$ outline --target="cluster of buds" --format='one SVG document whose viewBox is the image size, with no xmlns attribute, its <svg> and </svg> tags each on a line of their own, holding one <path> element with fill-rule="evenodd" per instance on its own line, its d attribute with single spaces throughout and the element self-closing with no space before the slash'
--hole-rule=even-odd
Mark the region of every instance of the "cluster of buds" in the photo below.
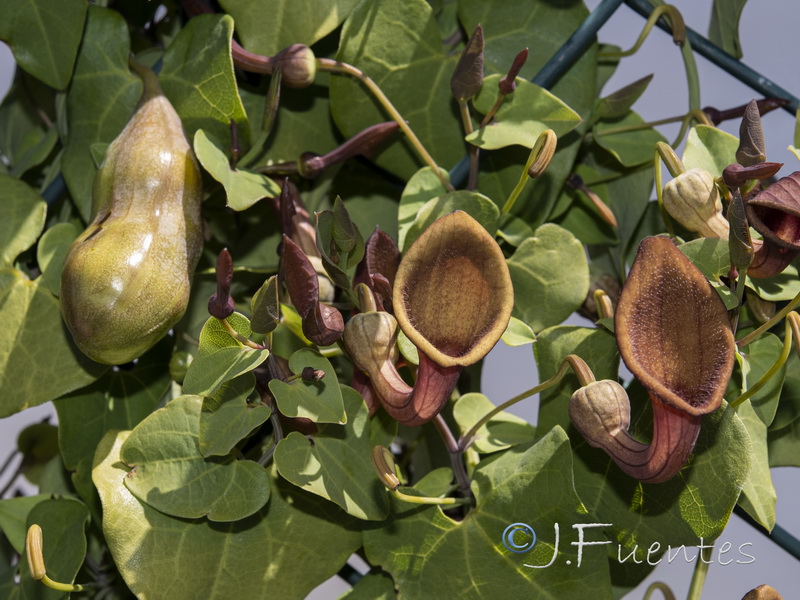
<svg viewBox="0 0 800 600">
<path fill-rule="evenodd" d="M 731 239 L 732 262 L 738 267 L 746 266 L 749 277 L 766 278 L 779 274 L 790 264 L 800 250 L 800 172 L 793 173 L 759 192 L 752 190 L 756 184 L 775 175 L 783 165 L 779 163 L 765 162 L 766 157 L 759 105 L 754 99 L 744 108 L 740 132 L 740 143 L 736 153 L 737 162 L 724 169 L 719 184 L 732 191 L 731 204 L 725 218 L 717 180 L 705 170 L 696 168 L 679 174 L 665 186 L 663 194 L 664 207 L 674 219 L 689 230 L 701 236 Z M 751 240 L 748 230 L 751 225 L 764 238 Z M 741 255 L 739 260 L 734 260 L 734 254 Z"/>
</svg>

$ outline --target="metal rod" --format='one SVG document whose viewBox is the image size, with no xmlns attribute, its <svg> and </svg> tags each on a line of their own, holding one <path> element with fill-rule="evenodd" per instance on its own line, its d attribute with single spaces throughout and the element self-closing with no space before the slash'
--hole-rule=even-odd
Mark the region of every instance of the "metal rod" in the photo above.
<svg viewBox="0 0 800 600">
<path fill-rule="evenodd" d="M 534 83 L 546 89 L 552 87 L 574 64 L 594 41 L 598 31 L 622 4 L 623 0 L 603 0 L 531 80 Z M 467 180 L 469 172 L 469 156 L 464 156 L 450 171 L 450 180 L 454 187 L 458 188 L 463 186 Z"/>
<path fill-rule="evenodd" d="M 785 529 L 776 523 L 771 532 L 768 532 L 738 505 L 734 509 L 734 513 L 760 533 L 765 536 L 795 558 L 800 560 L 800 541 Z"/>
<path fill-rule="evenodd" d="M 775 97 L 784 98 L 790 102 L 782 108 L 794 116 L 797 110 L 799 101 L 797 97 L 732 56 L 687 26 L 686 30 L 687 38 L 695 51 L 740 81 L 766 97 Z M 623 0 L 629 7 L 647 19 L 654 8 L 648 0 Z M 671 30 L 664 19 L 659 19 L 657 26 L 671 34 Z"/>
</svg>

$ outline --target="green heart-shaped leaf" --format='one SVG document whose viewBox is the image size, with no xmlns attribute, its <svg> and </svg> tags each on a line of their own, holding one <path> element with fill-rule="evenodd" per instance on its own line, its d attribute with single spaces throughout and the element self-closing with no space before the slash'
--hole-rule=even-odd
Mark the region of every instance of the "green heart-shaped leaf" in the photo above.
<svg viewBox="0 0 800 600">
<path fill-rule="evenodd" d="M 131 469 L 125 479 L 125 485 L 136 497 L 164 513 L 185 518 L 199 518 L 205 516 L 212 521 L 236 521 L 256 513 L 267 501 L 270 494 L 269 478 L 265 469 L 253 461 L 238 461 L 231 457 L 205 460 L 199 450 L 199 428 L 203 399 L 198 396 L 181 396 L 150 415 L 136 426 L 120 449 L 120 457 Z"/>
</svg>

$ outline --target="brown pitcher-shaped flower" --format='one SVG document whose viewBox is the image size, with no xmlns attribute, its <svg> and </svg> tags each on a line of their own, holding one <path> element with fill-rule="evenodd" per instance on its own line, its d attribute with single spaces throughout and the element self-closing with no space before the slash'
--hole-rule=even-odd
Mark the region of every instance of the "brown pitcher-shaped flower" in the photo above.
<svg viewBox="0 0 800 600">
<path fill-rule="evenodd" d="M 655 483 L 669 480 L 683 467 L 694 447 L 700 428 L 702 415 L 712 412 L 720 406 L 732 371 L 735 350 L 734 339 L 724 304 L 703 275 L 667 237 L 649 237 L 642 241 L 622 292 L 615 316 L 615 330 L 620 353 L 626 365 L 648 391 L 651 399 L 654 420 L 652 442 L 648 445 L 637 441 L 628 433 L 630 406 L 624 389 L 613 381 L 595 382 L 575 393 L 570 401 L 570 416 L 575 426 L 592 446 L 604 449 L 626 474 L 644 482 Z"/>
<path fill-rule="evenodd" d="M 490 234 L 464 211 L 456 211 L 437 220 L 416 240 L 402 259 L 394 281 L 392 304 L 395 316 L 382 311 L 359 313 L 349 321 L 345 330 L 344 341 L 356 365 L 369 376 L 381 403 L 390 415 L 401 423 L 411 426 L 422 425 L 436 416 L 446 403 L 456 384 L 462 368 L 476 362 L 485 356 L 500 338 L 508 323 L 513 305 L 513 290 L 507 266 L 501 250 Z M 419 367 L 415 384 L 412 388 L 402 380 L 394 365 L 397 323 L 419 350 Z"/>
</svg>

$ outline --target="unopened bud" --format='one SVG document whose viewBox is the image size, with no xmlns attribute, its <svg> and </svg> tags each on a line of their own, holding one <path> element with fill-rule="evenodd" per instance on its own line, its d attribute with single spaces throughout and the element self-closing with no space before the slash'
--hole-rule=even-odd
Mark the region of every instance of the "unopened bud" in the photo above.
<svg viewBox="0 0 800 600">
<path fill-rule="evenodd" d="M 465 102 L 476 96 L 481 89 L 484 71 L 484 40 L 482 27 L 479 23 L 466 45 L 457 64 L 451 80 L 451 92 L 458 102 Z"/>
<path fill-rule="evenodd" d="M 530 162 L 527 171 L 529 177 L 534 179 L 542 175 L 552 160 L 557 146 L 557 136 L 553 130 L 548 129 L 540 134 L 531 152 Z"/>
<path fill-rule="evenodd" d="M 376 151 L 390 136 L 396 132 L 399 126 L 395 121 L 389 121 L 371 126 L 358 133 L 330 152 L 322 156 L 309 152 L 302 154 L 298 163 L 298 171 L 304 178 L 313 179 L 321 175 L 324 170 L 332 165 L 340 163 L 347 159 L 357 156 L 371 157 Z"/>
<path fill-rule="evenodd" d="M 748 592 L 741 600 L 782 600 L 782 596 L 773 588 L 766 584 L 762 584 Z"/>
<path fill-rule="evenodd" d="M 760 162 L 749 166 L 744 166 L 736 163 L 729 165 L 724 169 L 722 174 L 723 180 L 728 187 L 733 189 L 742 187 L 749 181 L 766 179 L 776 174 L 784 163 Z"/>
<path fill-rule="evenodd" d="M 736 153 L 736 158 L 739 163 L 744 166 L 749 166 L 759 163 L 764 162 L 766 158 L 766 154 L 763 131 L 758 104 L 754 99 L 746 106 L 740 127 L 739 133 L 740 137 L 740 143 Z"/>
<path fill-rule="evenodd" d="M 217 292 L 210 297 L 208 304 L 208 312 L 214 317 L 218 319 L 224 319 L 231 315 L 235 310 L 235 305 L 233 300 L 230 295 L 230 291 L 233 275 L 233 265 L 231 256 L 226 247 L 219 253 L 216 266 Z"/>
<path fill-rule="evenodd" d="M 672 218 L 688 229 L 705 237 L 727 238 L 729 231 L 728 223 L 723 216 L 721 199 L 713 176 L 703 169 L 695 168 L 680 174 L 665 185 L 663 196 L 663 205 Z"/>
<path fill-rule="evenodd" d="M 372 455 L 373 464 L 376 472 L 383 485 L 390 490 L 397 490 L 401 484 L 395 470 L 395 465 L 394 458 L 390 450 L 383 446 L 378 445 L 373 448 Z"/>
<path fill-rule="evenodd" d="M 46 571 L 43 554 L 43 537 L 41 527 L 37 524 L 32 524 L 27 532 L 26 541 L 26 552 L 28 559 L 31 575 L 34 580 L 39 581 L 45 577 Z"/>
<path fill-rule="evenodd" d="M 289 87 L 296 88 L 306 87 L 310 85 L 314 82 L 316 73 L 316 59 L 314 53 L 308 46 L 301 44 L 294 44 L 277 53 L 274 58 L 276 65 L 280 67 L 281 73 L 281 82 Z"/>
<path fill-rule="evenodd" d="M 527 47 L 516 55 L 510 69 L 505 77 L 499 81 L 498 86 L 501 93 L 506 95 L 512 93 L 516 88 L 516 79 L 527 60 L 529 52 Z"/>
</svg>

